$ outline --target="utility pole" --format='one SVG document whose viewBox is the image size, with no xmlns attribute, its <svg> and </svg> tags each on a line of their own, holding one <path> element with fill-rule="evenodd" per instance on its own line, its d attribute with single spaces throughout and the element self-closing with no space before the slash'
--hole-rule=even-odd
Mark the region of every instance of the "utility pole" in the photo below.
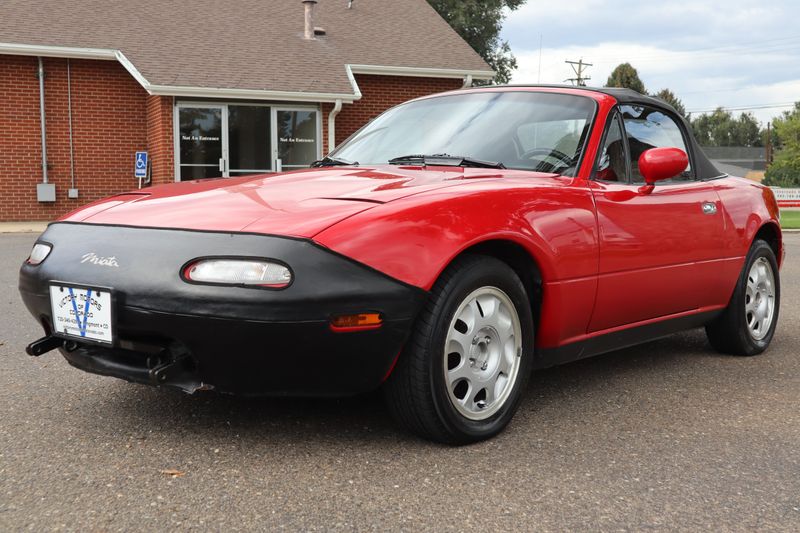
<svg viewBox="0 0 800 533">
<path fill-rule="evenodd" d="M 566 79 L 565 82 L 569 82 L 577 86 L 586 86 L 586 82 L 592 78 L 583 75 L 585 69 L 594 65 L 587 63 L 583 63 L 582 58 L 577 62 L 568 60 L 564 62 L 571 65 L 576 77 Z"/>
<path fill-rule="evenodd" d="M 765 154 L 765 160 L 767 168 L 772 162 L 773 154 L 772 140 L 771 129 L 771 122 L 768 122 L 766 131 Z"/>
</svg>

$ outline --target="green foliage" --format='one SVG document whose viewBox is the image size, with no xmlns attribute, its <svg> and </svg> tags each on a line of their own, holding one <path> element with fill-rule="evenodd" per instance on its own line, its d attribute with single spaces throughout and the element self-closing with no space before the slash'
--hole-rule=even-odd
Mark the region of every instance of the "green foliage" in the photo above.
<svg viewBox="0 0 800 533">
<path fill-rule="evenodd" d="M 743 113 L 736 119 L 731 112 L 718 107 L 713 113 L 700 115 L 694 118 L 691 123 L 694 134 L 699 143 L 703 146 L 717 147 L 736 146 L 756 147 L 763 146 L 763 138 L 762 131 L 756 118 L 751 113 Z"/>
<path fill-rule="evenodd" d="M 780 117 L 776 118 L 772 121 L 773 126 L 772 130 L 773 144 L 776 150 L 781 150 L 787 142 L 790 147 L 797 148 L 800 143 L 799 137 L 800 133 L 798 130 L 800 127 L 800 102 L 796 102 L 792 110 L 783 112 Z"/>
<path fill-rule="evenodd" d="M 800 187 L 800 158 L 789 158 L 776 156 L 775 161 L 768 167 L 762 184 L 769 186 L 796 188 Z"/>
<path fill-rule="evenodd" d="M 660 99 L 666 102 L 672 106 L 682 117 L 688 118 L 685 108 L 681 101 L 671 90 L 667 89 L 662 89 L 653 96 Z"/>
<path fill-rule="evenodd" d="M 509 82 L 512 72 L 517 68 L 517 62 L 510 49 L 508 42 L 500 40 L 499 35 L 507 9 L 514 10 L 524 4 L 526 0 L 428 0 L 430 4 L 453 28 L 497 73 L 494 82 L 502 84 Z"/>
<path fill-rule="evenodd" d="M 628 88 L 643 94 L 647 94 L 644 84 L 639 77 L 638 72 L 630 63 L 622 63 L 613 70 L 606 83 L 606 87 L 613 87 Z"/>
<path fill-rule="evenodd" d="M 781 117 L 773 121 L 776 150 L 774 160 L 767 170 L 763 184 L 770 186 L 793 187 L 800 187 L 800 102 L 796 102 L 794 110 L 783 113 Z"/>
</svg>

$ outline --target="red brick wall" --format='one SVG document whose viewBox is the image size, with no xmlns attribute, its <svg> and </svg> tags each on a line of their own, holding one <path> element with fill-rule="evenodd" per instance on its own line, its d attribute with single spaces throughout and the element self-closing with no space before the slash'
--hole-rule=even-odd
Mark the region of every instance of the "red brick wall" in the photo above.
<svg viewBox="0 0 800 533">
<path fill-rule="evenodd" d="M 149 95 L 116 61 L 70 60 L 72 97 L 75 185 L 79 190 L 79 199 L 67 199 L 70 186 L 70 162 L 67 99 L 66 59 L 45 58 L 45 98 L 49 181 L 56 184 L 57 202 L 41 203 L 36 200 L 36 184 L 42 181 L 37 58 L 0 55 L 0 221 L 29 220 L 52 220 L 73 209 L 99 198 L 135 188 L 137 183 L 133 176 L 133 157 L 136 150 L 147 150 L 151 156 L 153 183 L 170 183 L 174 180 L 173 98 Z M 413 78 L 390 76 L 358 75 L 357 79 L 363 95 L 362 99 L 352 104 L 345 104 L 337 117 L 336 132 L 337 143 L 341 142 L 370 119 L 392 106 L 412 98 L 458 88 L 462 82 L 457 79 Z M 323 153 L 327 152 L 327 118 L 333 104 L 323 104 Z"/>
<path fill-rule="evenodd" d="M 166 96 L 156 96 L 148 95 L 147 100 L 147 148 L 152 167 L 152 184 L 163 184 L 173 182 L 175 173 L 174 166 L 173 117 L 173 98 Z"/>
<path fill-rule="evenodd" d="M 352 104 L 344 104 L 342 109 L 335 119 L 336 137 L 337 144 L 343 141 L 367 122 L 389 108 L 411 99 L 435 93 L 457 89 L 463 85 L 463 80 L 459 79 L 425 78 L 415 78 L 395 76 L 356 75 L 356 80 L 362 93 L 362 98 Z M 323 104 L 323 153 L 327 153 L 327 120 L 329 112 L 333 109 L 333 104 Z"/>
<path fill-rule="evenodd" d="M 42 182 L 39 106 L 38 67 L 37 58 L 0 55 L 0 221 L 21 220 L 51 220 L 81 205 L 107 195 L 134 188 L 137 184 L 133 177 L 133 153 L 147 148 L 146 107 L 147 92 L 115 61 L 70 60 L 71 76 L 75 185 L 79 190 L 79 199 L 67 199 L 70 186 L 70 159 L 67 99 L 67 59 L 45 57 L 45 100 L 49 181 L 56 184 L 57 201 L 53 203 L 39 203 L 36 196 L 36 184 Z"/>
</svg>

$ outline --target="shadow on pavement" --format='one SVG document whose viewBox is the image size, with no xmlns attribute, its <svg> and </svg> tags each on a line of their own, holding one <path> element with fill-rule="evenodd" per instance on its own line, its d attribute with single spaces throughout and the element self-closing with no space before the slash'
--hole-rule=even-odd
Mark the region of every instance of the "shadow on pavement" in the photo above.
<svg viewBox="0 0 800 533">
<path fill-rule="evenodd" d="M 273 442 L 334 440 L 347 442 L 368 441 L 398 441 L 421 442 L 396 426 L 383 404 L 380 391 L 349 398 L 245 398 L 207 392 L 190 396 L 176 391 L 156 389 L 105 378 L 103 390 L 83 400 L 103 404 L 90 407 L 104 413 L 103 427 L 122 431 L 179 433 L 205 438 L 235 434 L 241 438 L 266 439 Z M 519 415 L 547 409 L 558 409 L 558 405 L 566 400 L 583 402 L 602 401 L 616 394 L 614 383 L 669 379 L 670 375 L 703 363 L 705 356 L 717 357 L 707 344 L 700 330 L 681 334 L 585 360 L 536 372 L 532 378 L 522 402 Z M 98 431 L 100 427 L 94 426 L 86 431 Z"/>
</svg>

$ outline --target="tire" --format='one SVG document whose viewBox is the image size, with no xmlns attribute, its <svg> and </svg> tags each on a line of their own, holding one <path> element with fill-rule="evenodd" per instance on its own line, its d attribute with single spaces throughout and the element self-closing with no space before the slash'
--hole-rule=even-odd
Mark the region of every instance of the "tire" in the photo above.
<svg viewBox="0 0 800 533">
<path fill-rule="evenodd" d="M 769 345 L 773 337 L 779 314 L 780 304 L 780 283 L 779 272 L 774 252 L 767 242 L 759 239 L 754 241 L 749 251 L 729 304 L 720 316 L 706 326 L 707 336 L 713 348 L 720 352 L 733 355 L 750 356 L 762 353 Z"/>
<path fill-rule="evenodd" d="M 489 256 L 466 255 L 453 262 L 435 283 L 428 301 L 417 320 L 413 332 L 383 390 L 390 412 L 400 424 L 417 435 L 436 442 L 458 445 L 484 440 L 501 432 L 513 417 L 532 370 L 534 337 L 531 302 L 520 279 L 507 264 Z"/>
</svg>

